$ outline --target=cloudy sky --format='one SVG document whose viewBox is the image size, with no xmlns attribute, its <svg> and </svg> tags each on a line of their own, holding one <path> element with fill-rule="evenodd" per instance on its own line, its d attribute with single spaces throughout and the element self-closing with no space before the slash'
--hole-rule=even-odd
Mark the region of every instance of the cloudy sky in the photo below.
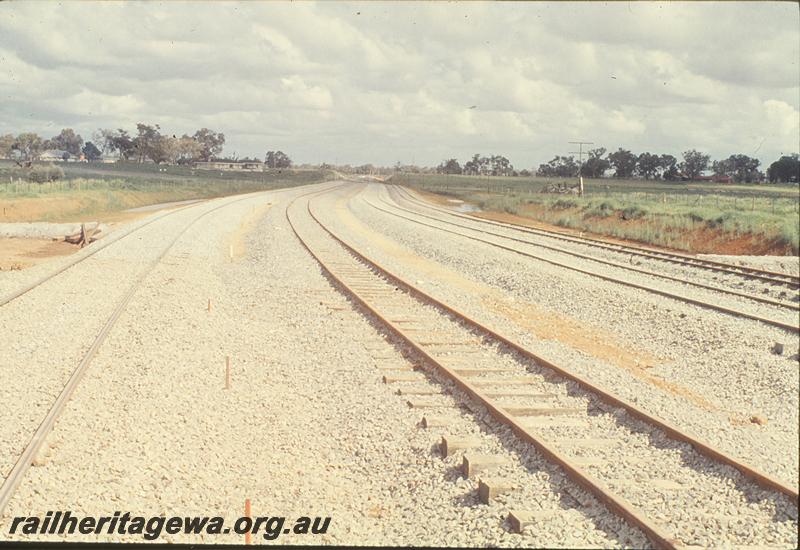
<svg viewBox="0 0 800 550">
<path fill-rule="evenodd" d="M 283 149 L 297 162 L 319 162 L 432 165 L 452 156 L 462 161 L 477 152 L 505 154 L 517 168 L 530 168 L 573 149 L 567 141 L 586 140 L 606 147 L 676 154 L 693 147 L 719 158 L 736 152 L 758 157 L 767 164 L 783 153 L 797 152 L 800 138 L 800 18 L 796 3 L 512 3 L 182 3 L 1 2 L 0 7 L 0 134 L 34 130 L 47 138 L 70 126 L 87 138 L 99 127 L 135 129 L 136 122 L 158 123 L 169 134 L 191 133 L 204 125 L 227 135 L 226 153 L 263 157 L 265 149 Z"/>
</svg>

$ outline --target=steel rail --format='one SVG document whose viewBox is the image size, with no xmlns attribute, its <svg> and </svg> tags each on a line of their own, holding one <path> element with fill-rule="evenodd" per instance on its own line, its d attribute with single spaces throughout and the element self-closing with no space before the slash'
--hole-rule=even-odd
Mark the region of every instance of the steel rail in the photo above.
<svg viewBox="0 0 800 550">
<path fill-rule="evenodd" d="M 390 184 L 394 188 L 402 192 L 401 196 L 407 200 L 419 206 L 435 210 L 455 216 L 474 221 L 540 235 L 585 245 L 608 249 L 616 252 L 642 256 L 698 268 L 702 268 L 744 277 L 759 279 L 775 284 L 782 284 L 796 287 L 800 287 L 800 276 L 779 272 L 744 266 L 739 266 L 723 262 L 700 258 L 691 255 L 628 244 L 617 243 L 601 239 L 582 236 L 578 237 L 564 232 L 532 227 L 511 222 L 501 222 L 481 217 L 464 215 L 445 208 L 439 207 L 416 196 L 405 187 L 398 184 Z"/>
<path fill-rule="evenodd" d="M 98 242 L 96 246 L 90 246 L 88 253 L 78 257 L 74 257 L 68 262 L 56 270 L 15 291 L 0 299 L 0 307 L 1 307 L 20 297 L 28 292 L 52 279 L 74 266 L 86 260 L 107 247 L 120 241 L 149 225 L 155 222 L 185 209 L 199 206 L 206 203 L 204 202 L 191 204 L 174 209 L 157 216 L 111 240 Z"/>
<path fill-rule="evenodd" d="M 696 257 L 679 253 L 662 251 L 638 246 L 614 243 L 590 237 L 578 237 L 562 232 L 531 227 L 508 222 L 500 222 L 476 216 L 469 216 L 436 206 L 416 197 L 402 185 L 389 183 L 393 187 L 401 192 L 405 199 L 422 207 L 446 213 L 453 216 L 491 225 L 500 226 L 526 233 L 534 234 L 584 245 L 607 249 L 615 252 L 647 257 L 682 265 L 726 273 L 742 277 L 758 279 L 775 284 L 781 284 L 800 288 L 800 277 L 789 274 L 730 264 Z"/>
<path fill-rule="evenodd" d="M 378 196 L 379 201 L 384 205 L 393 208 L 421 217 L 433 220 L 437 222 L 517 242 L 535 247 L 539 247 L 559 253 L 638 273 L 708 290 L 747 299 L 772 306 L 779 307 L 800 311 L 800 304 L 792 304 L 758 296 L 683 279 L 676 277 L 642 269 L 620 263 L 602 259 L 556 247 L 498 233 L 482 229 L 478 229 L 407 209 L 395 204 L 390 204 Z M 367 198 L 361 198 L 373 208 L 391 215 L 394 215 L 413 222 L 417 222 L 373 204 Z"/>
<path fill-rule="evenodd" d="M 183 235 L 202 218 L 220 209 L 254 197 L 256 195 L 275 191 L 258 191 L 217 206 L 200 214 L 179 231 L 169 243 L 134 281 L 105 323 L 89 348 L 39 425 L 0 487 L 0 516 L 2 514 L 38 453 L 47 436 L 53 428 L 68 401 L 74 392 L 92 360 L 143 281 L 161 261 Z"/>
<path fill-rule="evenodd" d="M 199 207 L 214 199 L 209 199 L 176 208 L 168 211 L 151 219 L 140 225 L 110 240 L 104 240 L 99 242 L 94 246 L 90 246 L 89 252 L 79 257 L 74 257 L 68 262 L 54 271 L 43 276 L 31 283 L 1 298 L 0 299 L 0 307 L 5 305 L 20 297 L 30 291 L 54 278 L 74 266 L 86 260 L 107 247 L 119 242 L 149 225 L 166 217 L 177 213 L 186 209 Z M 259 193 L 270 192 L 285 192 L 291 190 L 290 188 L 249 192 L 242 196 L 251 196 Z"/>
<path fill-rule="evenodd" d="M 334 240 L 352 255 L 388 279 L 401 286 L 421 301 L 429 303 L 447 312 L 467 326 L 479 331 L 504 344 L 522 356 L 576 383 L 586 391 L 595 395 L 602 401 L 612 406 L 622 408 L 633 417 L 665 432 L 669 437 L 688 444 L 695 448 L 701 455 L 736 469 L 746 478 L 769 490 L 778 492 L 789 497 L 797 504 L 799 495 L 797 489 L 736 459 L 672 425 L 667 421 L 649 414 L 623 399 L 597 386 L 565 367 L 559 366 L 530 351 L 510 337 L 471 318 L 457 309 L 433 297 L 368 257 L 347 242 L 320 221 L 313 211 L 309 201 L 307 208 L 310 217 Z"/>
<path fill-rule="evenodd" d="M 416 223 L 479 242 L 523 256 L 604 280 L 662 296 L 733 316 L 746 318 L 795 333 L 800 333 L 800 326 L 793 325 L 776 320 L 763 317 L 753 314 L 692 298 L 678 294 L 635 283 L 566 264 L 514 248 L 466 234 L 433 225 L 392 212 L 387 213 Z"/>
<path fill-rule="evenodd" d="M 299 242 L 318 263 L 324 271 L 343 291 L 374 316 L 392 333 L 422 356 L 432 365 L 455 383 L 465 393 L 488 408 L 493 417 L 511 428 L 514 433 L 523 440 L 533 445 L 547 460 L 563 469 L 568 477 L 597 498 L 619 516 L 643 531 L 656 547 L 672 550 L 680 548 L 679 543 L 642 515 L 625 499 L 614 494 L 581 468 L 572 463 L 564 456 L 533 433 L 515 421 L 513 417 L 497 406 L 478 389 L 452 370 L 437 361 L 412 339 L 382 315 L 365 299 L 338 277 L 334 272 L 301 236 L 289 215 L 287 206 L 286 213 L 287 220 Z"/>
</svg>

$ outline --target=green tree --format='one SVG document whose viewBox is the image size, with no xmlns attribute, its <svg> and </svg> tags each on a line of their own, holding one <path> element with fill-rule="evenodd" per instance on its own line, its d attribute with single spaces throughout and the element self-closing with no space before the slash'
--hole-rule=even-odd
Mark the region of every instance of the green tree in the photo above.
<svg viewBox="0 0 800 550">
<path fill-rule="evenodd" d="M 354 172 L 357 174 L 365 174 L 365 175 L 374 173 L 375 169 L 374 165 L 370 164 L 366 164 L 355 167 Z"/>
<path fill-rule="evenodd" d="M 12 154 L 13 147 L 15 142 L 15 137 L 11 134 L 8 134 L 0 136 L 0 158 L 10 158 Z"/>
<path fill-rule="evenodd" d="M 58 135 L 51 138 L 52 147 L 68 152 L 72 156 L 79 157 L 84 142 L 82 138 L 79 134 L 76 134 L 74 130 L 70 128 L 64 128 Z"/>
<path fill-rule="evenodd" d="M 501 155 L 492 155 L 489 159 L 489 169 L 492 176 L 507 176 L 512 174 L 514 170 L 513 166 L 507 158 Z"/>
<path fill-rule="evenodd" d="M 166 142 L 160 132 L 160 126 L 157 124 L 151 126 L 138 122 L 137 127 L 138 136 L 133 139 L 133 145 L 137 158 L 140 163 L 149 158 L 158 164 L 167 160 Z"/>
<path fill-rule="evenodd" d="M 610 163 L 608 159 L 601 158 L 606 154 L 606 148 L 597 148 L 587 152 L 587 159 L 581 168 L 581 174 L 586 177 L 593 178 L 599 178 L 603 176 L 606 170 L 610 168 Z"/>
<path fill-rule="evenodd" d="M 661 160 L 659 156 L 645 151 L 638 156 L 636 166 L 636 173 L 646 179 L 650 179 L 655 178 L 661 165 Z"/>
<path fill-rule="evenodd" d="M 268 151 L 265 156 L 265 163 L 269 169 L 278 169 L 289 168 L 292 163 L 290 157 L 281 151 Z"/>
<path fill-rule="evenodd" d="M 770 165 L 767 171 L 767 176 L 770 182 L 796 182 L 800 181 L 800 155 L 796 154 L 782 156 Z"/>
<path fill-rule="evenodd" d="M 573 156 L 555 156 L 552 160 L 545 164 L 541 164 L 537 170 L 537 175 L 545 177 L 575 177 L 578 173 L 578 165 Z"/>
<path fill-rule="evenodd" d="M 732 155 L 728 158 L 720 161 L 713 161 L 712 168 L 715 174 L 730 176 L 736 183 L 750 183 L 760 181 L 763 174 L 759 171 L 760 160 L 741 154 Z"/>
<path fill-rule="evenodd" d="M 221 154 L 225 141 L 225 137 L 223 133 L 217 133 L 207 128 L 202 128 L 196 132 L 192 137 L 200 144 L 201 148 L 199 158 L 204 161 L 208 161 Z"/>
<path fill-rule="evenodd" d="M 12 148 L 18 152 L 23 160 L 30 162 L 36 160 L 44 150 L 44 143 L 41 137 L 34 133 L 23 133 L 18 135 Z"/>
<path fill-rule="evenodd" d="M 704 154 L 695 150 L 690 150 L 683 153 L 683 157 L 684 161 L 680 163 L 679 167 L 682 173 L 691 180 L 695 179 L 708 169 L 710 159 L 709 155 Z"/>
<path fill-rule="evenodd" d="M 470 175 L 480 175 L 487 159 L 484 157 L 482 157 L 477 153 L 473 155 L 472 159 L 466 162 L 464 166 L 463 173 Z"/>
<path fill-rule="evenodd" d="M 100 128 L 92 134 L 93 143 L 101 149 L 103 154 L 108 154 L 117 151 L 115 144 L 115 141 L 119 134 L 123 130 L 104 129 Z"/>
<path fill-rule="evenodd" d="M 111 135 L 109 149 L 110 152 L 118 152 L 121 157 L 126 160 L 132 158 L 135 154 L 136 150 L 133 138 L 129 136 L 128 132 L 122 129 L 119 129 Z"/>
<path fill-rule="evenodd" d="M 462 174 L 462 169 L 457 159 L 453 158 L 443 162 L 437 167 L 437 173 L 448 174 Z"/>
<path fill-rule="evenodd" d="M 661 177 L 665 180 L 672 181 L 677 179 L 679 174 L 677 160 L 674 156 L 667 154 L 662 154 L 659 159 L 659 162 L 661 170 Z"/>
<path fill-rule="evenodd" d="M 631 178 L 636 170 L 637 156 L 630 151 L 619 148 L 618 151 L 608 154 L 608 161 L 615 171 L 614 176 L 618 178 Z"/>
<path fill-rule="evenodd" d="M 93 142 L 89 141 L 84 144 L 82 151 L 86 159 L 87 160 L 92 161 L 96 160 L 102 156 L 102 152 L 99 148 L 95 146 Z"/>
<path fill-rule="evenodd" d="M 177 158 L 177 162 L 180 164 L 190 163 L 200 158 L 203 152 L 203 147 L 197 140 L 190 136 L 184 134 L 179 140 L 177 144 L 178 153 Z"/>
</svg>

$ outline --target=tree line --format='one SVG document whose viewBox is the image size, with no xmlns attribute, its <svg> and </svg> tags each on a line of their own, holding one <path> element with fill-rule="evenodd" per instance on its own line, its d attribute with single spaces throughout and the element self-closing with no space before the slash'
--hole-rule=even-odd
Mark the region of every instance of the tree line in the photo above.
<svg viewBox="0 0 800 550">
<path fill-rule="evenodd" d="M 760 160 L 741 154 L 734 154 L 725 159 L 712 161 L 709 155 L 693 149 L 684 152 L 680 161 L 674 155 L 645 152 L 637 154 L 622 148 L 610 153 L 603 147 L 588 150 L 582 164 L 572 156 L 556 156 L 548 162 L 541 164 L 535 171 L 523 170 L 517 171 L 505 156 L 499 155 L 484 156 L 476 154 L 462 166 L 455 157 L 444 161 L 436 167 L 436 173 L 490 176 L 526 176 L 535 175 L 545 177 L 575 177 L 579 175 L 589 178 L 604 178 L 609 170 L 613 170 L 612 177 L 626 179 L 630 178 L 659 179 L 668 181 L 701 179 L 706 171 L 712 171 L 715 177 L 723 177 L 737 183 L 755 183 L 767 179 L 772 182 L 797 182 L 800 177 L 800 157 L 796 154 L 784 156 L 772 163 L 764 174 L 760 168 Z"/>
<path fill-rule="evenodd" d="M 479 154 L 475 154 L 472 159 L 466 162 L 463 167 L 458 163 L 457 159 L 453 158 L 442 162 L 437 168 L 437 172 L 442 173 L 451 174 L 505 176 L 524 175 L 530 175 L 530 171 L 524 170 L 518 173 L 507 158 L 501 155 L 483 156 Z"/>
<path fill-rule="evenodd" d="M 221 153 L 225 142 L 225 134 L 205 128 L 198 130 L 192 135 L 185 134 L 180 137 L 163 135 L 158 124 L 150 125 L 138 122 L 135 135 L 130 135 L 125 129 L 100 129 L 93 135 L 101 144 L 104 154 L 117 154 L 121 159 L 142 162 L 149 160 L 155 163 L 185 164 L 197 161 L 208 161 Z"/>
<path fill-rule="evenodd" d="M 41 157 L 44 152 L 51 150 L 63 151 L 62 160 L 82 157 L 89 161 L 100 159 L 104 155 L 115 155 L 122 160 L 141 162 L 151 161 L 155 163 L 188 164 L 200 161 L 220 160 L 226 162 L 263 162 L 258 159 L 231 157 L 220 158 L 225 142 L 225 134 L 203 127 L 191 135 L 185 134 L 180 137 L 163 134 L 159 125 L 138 123 L 133 134 L 124 129 L 98 129 L 92 136 L 92 141 L 86 141 L 71 128 L 64 129 L 56 136 L 46 139 L 35 133 L 26 132 L 15 136 L 11 134 L 0 136 L 0 158 L 15 158 L 29 166 Z M 268 168 L 279 169 L 292 167 L 292 159 L 284 151 L 266 151 L 264 162 Z"/>
<path fill-rule="evenodd" d="M 0 157 L 11 158 L 15 157 L 29 164 L 37 160 L 48 150 L 58 150 L 63 151 L 62 159 L 78 158 L 82 155 L 87 160 L 98 160 L 102 155 L 117 154 L 120 159 L 143 162 L 147 160 L 157 163 L 167 162 L 177 164 L 202 160 L 207 161 L 221 153 L 225 142 L 225 134 L 205 128 L 200 129 L 190 136 L 186 134 L 180 137 L 162 134 L 160 126 L 138 123 L 134 135 L 123 129 L 99 129 L 92 135 L 92 141 L 86 141 L 71 128 L 62 129 L 59 134 L 51 138 L 43 138 L 36 133 L 26 132 L 15 136 L 8 134 L 0 137 Z"/>
</svg>

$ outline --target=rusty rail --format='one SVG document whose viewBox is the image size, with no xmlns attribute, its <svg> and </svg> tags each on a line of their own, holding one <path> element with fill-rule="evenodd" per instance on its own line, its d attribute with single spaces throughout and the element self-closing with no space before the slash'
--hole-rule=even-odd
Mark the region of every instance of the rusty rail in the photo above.
<svg viewBox="0 0 800 550">
<path fill-rule="evenodd" d="M 642 411 L 626 401 L 617 397 L 564 368 L 542 358 L 500 333 L 468 317 L 456 309 L 432 297 L 360 252 L 322 223 L 314 213 L 309 202 L 306 206 L 309 216 L 335 241 L 353 256 L 378 273 L 402 287 L 422 301 L 432 304 L 449 313 L 471 328 L 476 329 L 501 342 L 524 357 L 578 384 L 585 390 L 596 395 L 601 401 L 623 409 L 634 418 L 645 422 L 665 432 L 669 437 L 688 444 L 695 448 L 701 455 L 734 468 L 744 477 L 768 489 L 787 496 L 797 503 L 798 499 L 798 490 L 702 442 L 665 421 Z M 345 284 L 324 262 L 301 236 L 291 218 L 287 207 L 286 216 L 299 241 L 338 284 L 360 304 L 377 317 L 389 330 L 411 346 L 443 373 L 451 379 L 469 395 L 483 403 L 496 419 L 512 428 L 516 434 L 533 445 L 549 459 L 558 464 L 580 485 L 594 494 L 622 516 L 642 529 L 657 546 L 670 548 L 675 546 L 675 541 L 641 516 L 623 499 L 609 493 L 608 489 L 581 469 L 574 465 L 495 405 L 480 391 L 454 372 L 436 361 L 399 328 L 383 317 L 363 298 Z"/>
<path fill-rule="evenodd" d="M 77 387 L 92 360 L 143 281 L 165 256 L 183 234 L 204 217 L 220 209 L 250 198 L 262 191 L 242 197 L 215 207 L 198 215 L 182 229 L 136 279 L 109 317 L 89 348 L 39 425 L 0 487 L 0 515 L 4 511 L 39 451 L 47 436 L 52 430 L 58 418 Z M 316 190 L 305 194 L 320 192 Z"/>
<path fill-rule="evenodd" d="M 476 216 L 469 216 L 436 206 L 415 196 L 406 188 L 397 184 L 390 184 L 404 195 L 405 199 L 426 208 L 442 212 L 452 216 L 490 225 L 498 226 L 523 232 L 605 249 L 613 251 L 665 261 L 672 263 L 761 280 L 775 284 L 781 284 L 796 288 L 800 287 L 800 277 L 790 274 L 730 264 L 674 252 L 670 252 L 626 244 L 616 243 L 590 237 L 579 237 L 563 232 L 538 228 L 507 222 L 500 222 Z"/>
</svg>

